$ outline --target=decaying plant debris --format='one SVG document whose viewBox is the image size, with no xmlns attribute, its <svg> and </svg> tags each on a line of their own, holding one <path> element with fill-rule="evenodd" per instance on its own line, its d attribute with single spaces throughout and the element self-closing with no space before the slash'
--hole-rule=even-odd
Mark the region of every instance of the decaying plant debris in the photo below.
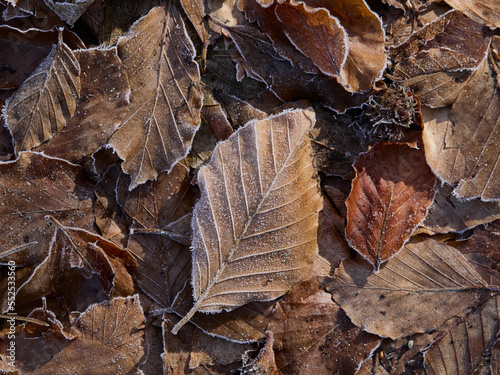
<svg viewBox="0 0 500 375">
<path fill-rule="evenodd" d="M 0 374 L 15 374 L 497 374 L 500 370 L 499 317 L 500 267 L 500 5 L 499 1 L 353 0 L 83 0 L 0 0 L 0 105 L 0 289 L 1 295 Z"/>
</svg>

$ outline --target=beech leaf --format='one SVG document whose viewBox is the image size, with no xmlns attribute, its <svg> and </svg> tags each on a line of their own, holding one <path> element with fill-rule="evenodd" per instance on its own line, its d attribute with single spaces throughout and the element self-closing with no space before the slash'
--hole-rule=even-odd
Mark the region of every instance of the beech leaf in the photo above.
<svg viewBox="0 0 500 375">
<path fill-rule="evenodd" d="M 326 288 L 332 293 L 334 299 L 348 315 L 355 325 L 369 332 L 394 339 L 418 333 L 424 333 L 439 326 L 448 319 L 472 306 L 483 292 L 489 293 L 489 286 L 466 258 L 452 247 L 432 239 L 427 239 L 407 244 L 403 250 L 383 266 L 378 273 L 373 273 L 373 269 L 366 262 L 349 260 L 345 260 L 335 274 L 333 282 Z"/>
<path fill-rule="evenodd" d="M 61 19 L 70 25 L 73 25 L 94 1 L 95 0 L 80 0 L 64 1 L 44 0 L 48 7 L 54 11 Z"/>
<path fill-rule="evenodd" d="M 423 151 L 406 144 L 380 142 L 357 159 L 354 165 L 356 176 L 352 183 L 351 191 L 346 202 L 348 213 L 347 218 L 346 237 L 353 248 L 375 266 L 375 272 L 379 270 L 380 264 L 395 255 L 408 240 L 415 229 L 424 219 L 434 197 L 435 177 L 426 162 Z"/>
<path fill-rule="evenodd" d="M 448 4 L 459 11 L 465 14 L 466 16 L 475 21 L 486 25 L 493 29 L 500 27 L 500 3 L 495 0 L 469 0 L 465 1 L 461 0 L 443 0 Z"/>
<path fill-rule="evenodd" d="M 138 185 L 155 178 L 163 171 L 170 171 L 176 163 L 187 155 L 194 135 L 200 124 L 200 112 L 202 104 L 202 94 L 197 84 L 200 79 L 198 64 L 193 60 L 195 52 L 193 45 L 186 32 L 182 18 L 170 0 L 166 5 L 153 8 L 149 13 L 134 24 L 127 35 L 118 41 L 118 52 L 129 78 L 131 89 L 130 105 L 128 114 L 118 130 L 114 134 L 110 140 L 110 144 L 124 161 L 121 168 L 132 177 L 131 189 Z"/>
<path fill-rule="evenodd" d="M 60 131 L 74 114 L 80 93 L 80 67 L 77 59 L 67 45 L 63 42 L 61 32 L 58 43 L 52 49 L 50 53 L 35 70 L 22 84 L 12 97 L 6 102 L 4 112 L 6 123 L 12 133 L 16 152 L 28 150 L 51 138 Z"/>
<path fill-rule="evenodd" d="M 174 334 L 187 322 L 196 311 L 217 312 L 223 309 L 231 310 L 248 302 L 260 300 L 271 300 L 283 294 L 294 284 L 307 275 L 317 253 L 318 212 L 321 208 L 321 200 L 312 160 L 308 133 L 314 122 L 314 111 L 308 110 L 287 111 L 264 120 L 250 122 L 231 136 L 228 140 L 218 144 L 209 163 L 199 171 L 198 180 L 202 196 L 195 206 L 192 220 L 193 232 L 192 252 L 193 256 L 192 282 L 196 302 L 190 312 L 173 329 Z"/>
</svg>

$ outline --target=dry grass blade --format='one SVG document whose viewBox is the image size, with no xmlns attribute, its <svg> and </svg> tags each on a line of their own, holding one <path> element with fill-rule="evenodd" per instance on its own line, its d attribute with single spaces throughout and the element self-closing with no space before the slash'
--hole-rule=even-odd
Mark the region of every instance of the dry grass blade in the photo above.
<svg viewBox="0 0 500 375">
<path fill-rule="evenodd" d="M 193 61 L 194 48 L 186 32 L 181 16 L 170 1 L 166 6 L 155 7 L 149 13 L 134 24 L 127 35 L 118 41 L 118 52 L 129 77 L 131 92 L 129 112 L 121 126 L 111 138 L 110 143 L 124 161 L 122 169 L 133 177 L 130 189 L 149 180 L 157 177 L 159 173 L 166 170 L 170 171 L 176 163 L 187 155 L 194 135 L 200 124 L 200 113 L 203 95 L 197 85 L 200 79 L 198 65 Z"/>
<path fill-rule="evenodd" d="M 6 102 L 5 111 L 6 124 L 10 129 L 13 136 L 16 152 L 28 150 L 51 138 L 63 128 L 75 112 L 80 93 L 80 67 L 77 60 L 67 45 L 63 43 L 61 34 L 59 40 L 50 53 L 35 70 L 23 83 L 11 98 Z"/>
<path fill-rule="evenodd" d="M 314 114 L 311 109 L 290 111 L 259 121 L 251 122 L 232 135 L 227 141 L 218 144 L 209 164 L 199 170 L 198 179 L 202 195 L 195 207 L 192 223 L 193 229 L 193 269 L 192 274 L 194 294 L 196 302 L 190 312 L 173 329 L 174 334 L 187 322 L 196 311 L 216 312 L 222 309 L 231 310 L 250 301 L 274 299 L 283 294 L 294 284 L 307 275 L 317 252 L 318 212 L 321 208 L 321 200 L 313 166 L 308 133 L 314 122 Z"/>
</svg>

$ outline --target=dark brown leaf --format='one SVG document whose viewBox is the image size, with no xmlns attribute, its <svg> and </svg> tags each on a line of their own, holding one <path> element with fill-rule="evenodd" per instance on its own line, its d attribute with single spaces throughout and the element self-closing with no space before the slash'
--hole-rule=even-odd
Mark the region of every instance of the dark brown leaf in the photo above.
<svg viewBox="0 0 500 375">
<path fill-rule="evenodd" d="M 40 147 L 45 154 L 74 162 L 84 156 L 89 156 L 106 144 L 107 140 L 120 124 L 128 109 L 130 90 L 128 79 L 115 48 L 106 50 L 94 49 L 76 51 L 75 55 L 81 67 L 81 73 L 80 77 L 81 89 L 80 97 L 74 115 L 63 130 L 48 142 Z"/>
<path fill-rule="evenodd" d="M 66 1 L 44 0 L 48 7 L 52 10 L 64 21 L 70 25 L 73 25 L 94 1 L 95 0 L 86 0 Z"/>
<path fill-rule="evenodd" d="M 313 278 L 294 287 L 278 304 L 268 329 L 274 333 L 275 339 L 275 351 L 277 367 L 285 374 L 303 374 L 313 369 L 316 374 L 330 374 L 335 373 L 354 374 L 362 362 L 368 358 L 380 343 L 381 338 L 362 331 L 351 323 L 349 319 L 336 303 L 332 301 L 330 294 L 324 291 L 320 278 Z"/>
<path fill-rule="evenodd" d="M 461 12 L 473 20 L 488 26 L 493 29 L 500 27 L 500 4 L 495 0 L 470 0 L 466 1 L 456 0 L 445 0 L 449 5 Z"/>
<path fill-rule="evenodd" d="M 401 252 L 387 262 L 378 273 L 373 273 L 373 268 L 364 261 L 345 260 L 335 274 L 333 282 L 326 288 L 332 293 L 334 300 L 338 303 L 357 326 L 369 332 L 394 339 L 418 333 L 423 333 L 437 327 L 448 319 L 472 306 L 483 293 L 489 293 L 488 285 L 467 259 L 454 248 L 432 239 L 426 239 L 407 244 Z"/>
<path fill-rule="evenodd" d="M 199 71 L 197 63 L 193 61 L 194 48 L 185 30 L 181 16 L 171 1 L 166 5 L 153 8 L 146 16 L 135 23 L 127 35 L 118 41 L 118 52 L 129 78 L 131 89 L 130 105 L 128 114 L 120 127 L 111 138 L 110 143 L 124 161 L 121 168 L 132 177 L 131 189 L 149 180 L 156 178 L 160 172 L 171 170 L 176 163 L 187 155 L 194 135 L 199 126 L 202 95 L 198 87 Z"/>
<path fill-rule="evenodd" d="M 348 212 L 347 216 L 346 237 L 352 247 L 371 263 L 377 272 L 381 264 L 400 251 L 418 225 L 423 221 L 434 198 L 435 177 L 426 162 L 423 151 L 406 144 L 380 142 L 367 152 L 361 155 L 355 162 L 356 176 L 352 183 L 352 188 L 346 203 Z"/>
<path fill-rule="evenodd" d="M 50 53 L 22 84 L 12 97 L 6 102 L 4 113 L 7 125 L 12 133 L 16 152 L 28 150 L 51 138 L 60 131 L 74 114 L 80 94 L 80 67 L 78 62 L 71 50 L 62 40 L 61 32 L 59 40 Z"/>
</svg>

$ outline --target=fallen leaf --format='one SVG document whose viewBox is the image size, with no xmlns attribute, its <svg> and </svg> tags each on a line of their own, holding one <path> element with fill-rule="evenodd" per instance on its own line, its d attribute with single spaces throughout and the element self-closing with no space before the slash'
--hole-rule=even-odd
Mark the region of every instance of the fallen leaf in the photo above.
<svg viewBox="0 0 500 375">
<path fill-rule="evenodd" d="M 44 216 L 51 215 L 65 225 L 69 225 L 91 230 L 93 222 L 91 198 L 95 187 L 84 178 L 82 168 L 57 159 L 48 158 L 40 154 L 29 152 L 22 152 L 16 161 L 0 164 L 0 194 L 2 198 L 0 206 L 0 231 L 5 234 L 0 238 L 1 258 L 2 262 L 15 261 L 17 266 L 26 266 L 38 264 L 46 257 L 54 231 L 54 225 Z"/>
<path fill-rule="evenodd" d="M 112 349 L 124 354 L 136 367 L 143 360 L 147 350 L 145 345 L 144 322 L 145 316 L 137 294 L 133 296 L 125 298 L 114 298 L 108 301 L 90 306 L 87 310 L 82 313 L 73 325 L 71 332 L 81 340 L 89 341 L 101 345 L 104 350 Z"/>
<path fill-rule="evenodd" d="M 493 29 L 500 27 L 500 6 L 498 2 L 494 0 L 470 0 L 466 1 L 454 0 L 443 0 L 448 4 L 459 11 L 463 13 L 471 19 L 488 26 Z"/>
<path fill-rule="evenodd" d="M 452 106 L 451 111 L 447 108 L 433 111 L 425 108 L 422 111 L 424 122 L 423 138 L 427 162 L 438 177 L 444 181 L 454 186 L 458 184 L 453 193 L 456 197 L 468 199 L 479 198 L 484 201 L 500 199 L 498 160 L 500 156 L 497 145 L 500 129 L 500 92 L 497 81 L 496 76 L 499 69 L 498 62 L 491 51 L 488 57 L 472 75 Z"/>
<path fill-rule="evenodd" d="M 326 292 L 321 284 L 322 278 L 314 278 L 297 285 L 280 300 L 271 319 L 268 329 L 274 333 L 275 341 L 274 347 L 277 367 L 283 374 L 303 374 L 313 369 L 315 373 L 324 375 L 335 373 L 354 374 L 364 360 L 368 359 L 372 353 L 380 344 L 382 338 L 362 331 L 351 323 L 349 319 L 337 304 L 333 302 L 330 294 Z"/>
<path fill-rule="evenodd" d="M 200 79 L 198 66 L 194 59 L 194 48 L 187 34 L 181 16 L 170 1 L 166 6 L 155 7 L 149 13 L 134 24 L 127 35 L 118 41 L 118 52 L 129 78 L 131 91 L 129 112 L 119 129 L 112 136 L 110 143 L 124 161 L 121 168 L 132 177 L 131 189 L 149 180 L 156 178 L 160 172 L 171 170 L 176 163 L 187 155 L 194 135 L 200 124 L 200 111 L 202 104 L 202 95 L 198 85 Z"/>
<path fill-rule="evenodd" d="M 269 330 L 266 334 L 266 343 L 264 347 L 260 350 L 258 356 L 253 359 L 250 358 L 246 355 L 243 356 L 243 365 L 241 371 L 241 375 L 278 375 L 279 371 L 276 366 L 274 353 L 273 349 L 274 339 L 274 334 Z"/>
<path fill-rule="evenodd" d="M 347 215 L 346 237 L 352 247 L 372 264 L 377 272 L 381 263 L 389 259 L 400 251 L 418 225 L 423 221 L 434 198 L 435 177 L 426 162 L 423 151 L 406 144 L 380 142 L 357 159 L 354 165 L 356 176 L 353 181 L 351 191 L 346 201 Z"/>
<path fill-rule="evenodd" d="M 81 73 L 80 77 L 81 89 L 80 97 L 74 115 L 62 131 L 40 147 L 45 154 L 74 162 L 84 156 L 89 156 L 105 145 L 107 140 L 120 124 L 128 109 L 130 90 L 128 79 L 115 48 L 106 50 L 92 49 L 75 51 L 75 55 L 81 67 Z"/>
<path fill-rule="evenodd" d="M 59 41 L 52 49 L 50 53 L 21 85 L 15 93 L 6 103 L 4 113 L 7 125 L 13 136 L 16 153 L 30 149 L 51 138 L 60 131 L 74 114 L 80 93 L 80 65 L 72 52 L 62 39 L 62 33 L 60 33 Z"/>
<path fill-rule="evenodd" d="M 64 21 L 70 25 L 74 25 L 74 24 L 80 17 L 92 4 L 95 0 L 80 0 L 66 1 L 44 0 L 48 7 L 53 11 Z"/>
<path fill-rule="evenodd" d="M 271 300 L 283 294 L 295 283 L 307 274 L 317 251 L 316 233 L 321 205 L 317 182 L 310 155 L 311 150 L 307 134 L 314 121 L 314 113 L 310 110 L 287 111 L 262 121 L 251 122 L 236 132 L 226 141 L 218 144 L 209 164 L 198 172 L 198 181 L 202 196 L 195 206 L 192 223 L 193 229 L 193 286 L 196 303 L 189 314 L 175 328 L 174 333 L 197 311 L 217 312 L 223 309 L 230 310 L 249 302 L 259 300 Z"/>
<path fill-rule="evenodd" d="M 464 16 L 460 12 L 449 11 L 434 21 L 426 25 L 414 33 L 404 42 L 391 50 L 391 54 L 396 64 L 392 71 L 395 76 L 402 79 L 445 71 L 450 72 L 477 68 L 483 60 L 487 53 L 493 33 L 488 29 Z"/>
<path fill-rule="evenodd" d="M 472 312 L 464 317 L 456 317 L 451 319 L 438 329 L 447 334 L 441 340 L 437 340 L 425 353 L 425 366 L 428 374 L 432 375 L 457 374 L 466 373 L 470 374 L 477 373 L 486 373 L 486 368 L 490 366 L 488 358 L 497 339 L 497 335 L 500 328 L 500 317 L 498 307 L 500 300 L 500 296 L 493 296 L 488 301 Z"/>
<path fill-rule="evenodd" d="M 402 251 L 384 265 L 378 273 L 373 273 L 373 268 L 364 261 L 345 260 L 335 274 L 333 281 L 326 288 L 331 292 L 334 300 L 341 306 L 355 325 L 369 332 L 394 339 L 418 333 L 424 333 L 439 326 L 446 320 L 468 308 L 484 293 L 489 293 L 488 285 L 467 259 L 454 248 L 432 239 L 425 239 L 407 244 Z"/>
<path fill-rule="evenodd" d="M 452 195 L 452 187 L 448 185 L 442 185 L 437 191 L 433 203 L 429 208 L 428 214 L 418 230 L 430 234 L 454 232 L 461 232 L 479 225 L 491 222 L 500 218 L 500 202 L 484 202 L 477 198 L 470 200 L 461 200 Z"/>
</svg>

